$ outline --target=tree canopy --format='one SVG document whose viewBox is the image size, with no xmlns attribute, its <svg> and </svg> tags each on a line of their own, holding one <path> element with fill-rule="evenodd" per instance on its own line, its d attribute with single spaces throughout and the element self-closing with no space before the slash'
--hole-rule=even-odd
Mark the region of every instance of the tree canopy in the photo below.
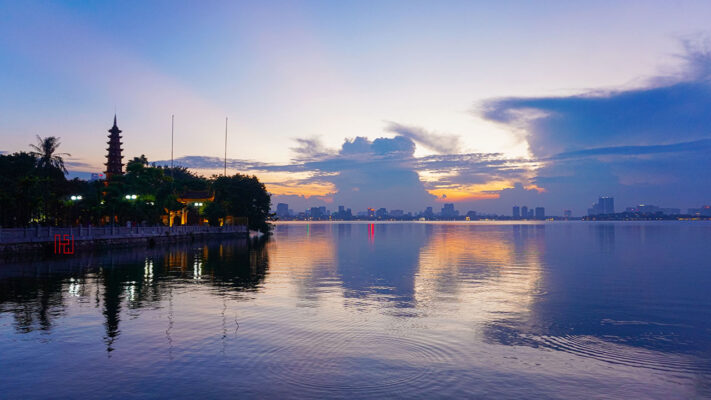
<svg viewBox="0 0 711 400">
<path fill-rule="evenodd" d="M 265 187 L 255 176 L 235 175 L 206 178 L 181 167 L 173 168 L 151 165 L 144 154 L 127 162 L 125 175 L 115 175 L 108 181 L 86 181 L 78 179 L 67 180 L 63 156 L 68 155 L 57 151 L 60 143 L 58 138 L 50 137 L 42 139 L 38 137 L 38 143 L 31 146 L 34 151 L 0 155 L 0 185 L 4 188 L 0 192 L 0 227 L 20 227 L 35 223 L 46 225 L 100 224 L 108 219 L 121 224 L 131 221 L 137 224 L 155 225 L 162 223 L 162 217 L 168 211 L 177 211 L 185 206 L 176 200 L 181 194 L 191 191 L 204 191 L 214 194 L 214 201 L 198 208 L 197 212 L 214 224 L 227 216 L 248 218 L 249 228 L 267 233 L 270 228 L 268 221 L 270 217 L 271 198 Z"/>
</svg>

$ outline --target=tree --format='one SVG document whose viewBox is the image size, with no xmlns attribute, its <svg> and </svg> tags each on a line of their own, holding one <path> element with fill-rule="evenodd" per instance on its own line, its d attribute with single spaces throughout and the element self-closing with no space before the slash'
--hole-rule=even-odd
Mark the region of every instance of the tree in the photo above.
<svg viewBox="0 0 711 400">
<path fill-rule="evenodd" d="M 45 170 L 48 169 L 55 168 L 61 171 L 65 174 L 68 172 L 64 164 L 63 156 L 72 156 L 67 153 L 57 153 L 57 150 L 60 144 L 58 137 L 51 136 L 42 138 L 37 134 L 37 145 L 30 144 L 30 146 L 33 150 L 30 154 L 34 156 L 37 160 L 37 166 L 41 169 Z"/>
<path fill-rule="evenodd" d="M 0 226 L 7 227 L 15 227 L 26 226 L 36 216 L 42 201 L 41 191 L 43 186 L 41 180 L 36 173 L 36 162 L 33 156 L 25 152 L 6 155 L 0 155 L 0 201 Z"/>
<path fill-rule="evenodd" d="M 213 183 L 213 189 L 215 193 L 215 205 L 206 211 L 208 218 L 215 212 L 222 211 L 228 215 L 248 218 L 249 229 L 256 230 L 266 233 L 270 232 L 271 227 L 267 221 L 271 216 L 270 212 L 271 204 L 271 198 L 263 183 L 260 182 L 256 176 L 249 176 L 238 174 L 229 177 L 223 176 L 216 178 Z"/>
</svg>

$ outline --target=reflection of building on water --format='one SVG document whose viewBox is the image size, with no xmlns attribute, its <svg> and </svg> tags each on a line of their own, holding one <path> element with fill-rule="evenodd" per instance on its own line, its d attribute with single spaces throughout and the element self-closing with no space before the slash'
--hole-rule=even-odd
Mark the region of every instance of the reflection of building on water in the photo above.
<svg viewBox="0 0 711 400">
<path fill-rule="evenodd" d="M 263 240 L 250 245 L 245 240 L 209 241 L 199 246 L 182 245 L 144 250 L 119 250 L 107 254 L 58 260 L 3 265 L 3 273 L 0 277 L 0 316 L 6 313 L 13 315 L 15 329 L 20 333 L 38 330 L 51 331 L 55 319 L 72 312 L 72 307 L 78 304 L 90 304 L 89 299 L 95 299 L 95 308 L 100 311 L 104 319 L 102 336 L 109 353 L 115 351 L 120 337 L 122 314 L 131 309 L 132 315 L 140 318 L 140 309 L 154 309 L 161 303 L 167 301 L 167 293 L 187 275 L 201 285 L 215 285 L 221 287 L 220 296 L 232 296 L 233 292 L 256 289 L 264 279 L 268 265 L 268 259 Z M 208 257 L 209 253 L 218 254 L 222 247 L 222 257 Z"/>
<path fill-rule="evenodd" d="M 591 226 L 591 229 L 594 229 L 598 245 L 601 251 L 604 253 L 614 252 L 615 248 L 615 231 L 616 225 L 613 223 L 599 223 Z"/>
</svg>

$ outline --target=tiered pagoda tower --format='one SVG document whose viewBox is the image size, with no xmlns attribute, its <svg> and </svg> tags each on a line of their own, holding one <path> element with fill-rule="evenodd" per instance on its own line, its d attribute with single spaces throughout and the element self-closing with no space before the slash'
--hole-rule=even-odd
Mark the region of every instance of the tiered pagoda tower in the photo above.
<svg viewBox="0 0 711 400">
<path fill-rule="evenodd" d="M 107 180 L 116 175 L 123 175 L 123 167 L 122 158 L 123 160 L 121 145 L 122 145 L 120 133 L 122 132 L 117 126 L 116 116 L 115 114 L 113 126 L 108 132 L 110 133 L 108 143 L 109 147 L 107 148 L 108 154 L 107 153 L 106 171 L 105 171 Z"/>
</svg>

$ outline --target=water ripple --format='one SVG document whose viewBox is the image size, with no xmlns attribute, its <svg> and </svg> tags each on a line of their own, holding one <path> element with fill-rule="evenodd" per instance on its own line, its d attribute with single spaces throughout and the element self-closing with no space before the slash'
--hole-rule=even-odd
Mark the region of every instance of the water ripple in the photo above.
<svg viewBox="0 0 711 400">
<path fill-rule="evenodd" d="M 690 355 L 673 354 L 615 343 L 592 336 L 582 335 L 568 335 L 564 336 L 523 336 L 532 340 L 542 347 L 614 364 L 670 372 L 700 374 L 711 374 L 711 365 L 707 362 L 703 362 Z"/>
</svg>

